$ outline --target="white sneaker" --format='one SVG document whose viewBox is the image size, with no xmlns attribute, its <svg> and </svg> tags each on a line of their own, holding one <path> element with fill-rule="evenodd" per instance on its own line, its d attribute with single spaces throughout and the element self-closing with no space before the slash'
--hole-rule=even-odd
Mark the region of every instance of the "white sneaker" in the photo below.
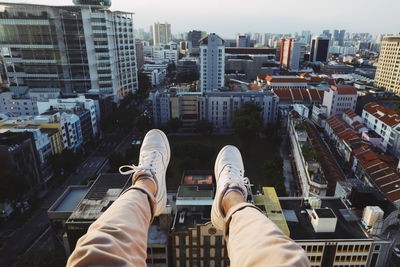
<svg viewBox="0 0 400 267">
<path fill-rule="evenodd" d="M 121 174 L 129 174 L 133 173 L 132 182 L 134 184 L 140 176 L 145 176 L 153 180 L 156 185 L 157 191 L 155 197 L 155 203 L 153 210 L 154 216 L 158 216 L 164 211 L 167 201 L 166 183 L 165 178 L 166 172 L 170 158 L 170 146 L 166 135 L 161 130 L 153 129 L 148 132 L 144 138 L 140 151 L 139 161 L 138 166 L 132 165 L 125 165 L 120 167 L 119 170 Z M 131 168 L 127 171 L 122 171 L 123 168 Z"/>
<path fill-rule="evenodd" d="M 223 211 L 222 203 L 222 199 L 226 192 L 230 188 L 235 188 L 239 190 L 243 193 L 244 199 L 248 198 L 247 197 L 247 190 L 245 184 L 246 178 L 244 178 L 244 168 L 242 158 L 240 152 L 236 147 L 231 145 L 227 145 L 221 149 L 217 157 L 215 164 L 215 175 L 217 187 L 215 196 L 214 201 L 212 207 L 211 216 L 212 224 L 218 229 L 222 230 L 224 226 L 224 219 L 225 215 Z"/>
</svg>

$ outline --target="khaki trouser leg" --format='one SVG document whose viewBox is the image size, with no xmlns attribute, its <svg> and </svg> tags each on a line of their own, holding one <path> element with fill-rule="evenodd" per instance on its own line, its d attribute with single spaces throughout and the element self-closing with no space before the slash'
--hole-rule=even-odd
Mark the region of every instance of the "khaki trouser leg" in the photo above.
<svg viewBox="0 0 400 267">
<path fill-rule="evenodd" d="M 67 262 L 67 266 L 125 266 L 129 265 L 138 266 L 146 266 L 147 248 L 147 239 L 148 231 L 152 218 L 151 209 L 149 199 L 149 194 L 137 189 L 132 188 L 124 193 L 90 226 L 87 233 L 78 240 L 76 247 Z"/>
<path fill-rule="evenodd" d="M 231 265 L 233 267 L 258 266 L 309 266 L 309 262 L 303 249 L 292 240 L 283 234 L 279 228 L 253 205 L 248 203 L 241 203 L 231 208 L 226 217 L 226 222 L 229 228 L 226 232 L 227 247 Z"/>
</svg>

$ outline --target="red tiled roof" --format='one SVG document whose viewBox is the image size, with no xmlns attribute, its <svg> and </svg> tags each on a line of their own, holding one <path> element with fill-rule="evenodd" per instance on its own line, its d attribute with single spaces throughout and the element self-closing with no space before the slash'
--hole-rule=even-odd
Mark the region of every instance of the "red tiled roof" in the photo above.
<svg viewBox="0 0 400 267">
<path fill-rule="evenodd" d="M 394 201 L 400 200 L 400 178 L 398 174 L 394 171 L 392 164 L 387 164 L 383 159 L 382 161 L 381 155 L 376 154 L 372 150 L 362 147 L 357 150 L 359 151 L 354 150 L 353 152 L 359 163 L 361 165 L 370 181 L 381 191 L 384 193 L 389 200 Z M 382 157 L 386 160 L 385 156 Z"/>
<path fill-rule="evenodd" d="M 357 88 L 353 87 L 355 86 L 345 85 L 337 85 L 335 86 L 331 86 L 331 89 L 338 92 L 338 94 L 343 95 L 357 95 Z"/>
<path fill-rule="evenodd" d="M 302 101 L 303 99 L 302 95 L 300 91 L 300 89 L 292 89 L 291 91 L 293 98 L 294 101 Z"/>
<path fill-rule="evenodd" d="M 256 84 L 250 83 L 252 84 L 248 84 L 249 89 L 254 91 L 258 91 L 260 88 L 261 87 Z"/>
<path fill-rule="evenodd" d="M 400 123 L 400 115 L 395 111 L 391 109 L 382 106 L 375 102 L 373 102 L 364 106 L 364 110 L 366 111 L 389 126 L 394 126 Z"/>
<path fill-rule="evenodd" d="M 290 77 L 286 77 L 274 76 L 266 75 L 265 80 L 266 80 L 270 82 L 280 82 L 285 83 L 292 82 L 303 83 L 307 83 L 307 80 L 303 79 L 296 76 Z"/>
<path fill-rule="evenodd" d="M 343 110 L 343 113 L 349 117 L 351 119 L 352 119 L 358 116 L 358 115 L 351 110 L 349 109 L 345 109 L 347 110 Z"/>
<path fill-rule="evenodd" d="M 273 92 L 280 98 L 280 102 L 288 101 L 291 102 L 299 102 L 310 103 L 310 101 L 315 102 L 322 102 L 323 96 L 323 91 L 320 91 L 316 89 L 272 89 Z"/>
<path fill-rule="evenodd" d="M 353 126 L 351 127 L 357 131 L 365 127 L 364 125 L 357 121 L 353 122 L 351 126 Z"/>
</svg>

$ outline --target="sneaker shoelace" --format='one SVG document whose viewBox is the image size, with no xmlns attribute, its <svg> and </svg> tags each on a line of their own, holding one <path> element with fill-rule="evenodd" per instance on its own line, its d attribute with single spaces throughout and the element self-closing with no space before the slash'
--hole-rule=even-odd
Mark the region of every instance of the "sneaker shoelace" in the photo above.
<svg viewBox="0 0 400 267">
<path fill-rule="evenodd" d="M 245 184 L 249 182 L 249 180 L 247 177 L 243 177 L 243 170 L 231 165 L 228 165 L 227 168 L 226 173 L 227 171 L 227 175 L 230 179 L 229 187 L 237 187 L 241 188 L 246 185 Z"/>
<path fill-rule="evenodd" d="M 152 151 L 154 152 L 142 153 L 140 155 L 139 164 L 137 165 L 131 164 L 133 165 L 124 165 L 119 167 L 119 172 L 124 175 L 131 174 L 144 171 L 150 171 L 154 176 L 156 173 L 155 162 L 157 155 L 156 151 Z M 124 167 L 130 169 L 126 171 L 123 171 Z"/>
</svg>

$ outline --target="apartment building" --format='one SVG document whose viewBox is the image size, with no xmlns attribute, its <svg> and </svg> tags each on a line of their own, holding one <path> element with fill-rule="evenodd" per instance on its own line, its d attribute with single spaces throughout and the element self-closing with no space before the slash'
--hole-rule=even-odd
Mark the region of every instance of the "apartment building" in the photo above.
<svg viewBox="0 0 400 267">
<path fill-rule="evenodd" d="M 153 41 L 153 45 L 155 46 L 161 44 L 166 44 L 170 42 L 171 40 L 171 24 L 167 23 L 168 22 L 163 23 L 155 22 L 152 27 Z"/>
<path fill-rule="evenodd" d="M 341 115 L 344 110 L 349 109 L 353 111 L 355 110 L 358 95 L 357 94 L 357 90 L 355 87 L 347 85 L 338 85 L 330 87 L 329 91 L 325 92 L 322 104 L 327 107 L 327 116 L 329 117 L 337 114 Z"/>
<path fill-rule="evenodd" d="M 152 102 L 153 120 L 155 124 L 163 124 L 174 118 L 178 118 L 182 120 L 185 126 L 189 127 L 193 127 L 195 123 L 200 120 L 205 120 L 212 123 L 216 132 L 230 132 L 234 113 L 237 109 L 241 108 L 244 103 L 248 102 L 252 102 L 258 105 L 262 108 L 262 115 L 265 125 L 275 123 L 278 115 L 278 98 L 274 93 L 270 92 L 257 91 L 235 92 L 231 91 L 227 92 L 216 91 L 212 92 L 177 92 L 167 91 L 163 92 L 157 91 L 149 95 Z"/>
<path fill-rule="evenodd" d="M 384 88 L 388 91 L 398 94 L 400 93 L 400 35 L 393 36 L 385 36 L 382 41 L 380 45 L 380 51 L 378 65 L 375 77 L 375 81 L 378 86 Z"/>
<path fill-rule="evenodd" d="M 31 89 L 47 92 L 61 91 L 65 93 L 79 92 L 83 93 L 93 90 L 108 95 L 113 95 L 117 102 L 127 94 L 138 90 L 135 51 L 135 40 L 133 34 L 133 13 L 109 10 L 110 2 L 98 1 L 75 1 L 73 6 L 52 6 L 29 4 L 2 3 L 0 11 L 1 25 L 3 29 L 0 34 L 2 48 L 0 54 L 4 65 L 6 78 L 12 92 L 16 94 L 25 94 Z"/>
<path fill-rule="evenodd" d="M 400 115 L 396 111 L 382 106 L 375 102 L 373 102 L 364 106 L 362 113 L 363 122 L 367 128 L 373 131 L 382 138 L 380 144 L 384 151 L 390 152 L 398 158 L 400 158 Z"/>
<path fill-rule="evenodd" d="M 225 41 L 220 37 L 214 33 L 212 33 L 207 36 L 200 39 L 200 90 L 203 92 L 217 90 L 223 87 L 225 83 L 224 79 L 225 69 L 225 47 L 224 45 Z"/>
<path fill-rule="evenodd" d="M 215 228 L 211 223 L 211 208 L 215 191 L 215 182 L 211 171 L 185 171 L 182 177 L 181 185 L 179 186 L 176 198 L 176 213 L 173 222 L 170 234 L 172 255 L 171 266 L 227 266 L 229 262 L 226 246 L 222 231 Z"/>
<path fill-rule="evenodd" d="M 272 220 L 285 234 L 291 238 L 303 248 L 307 255 L 312 266 L 333 266 L 337 267 L 344 266 L 384 266 L 388 260 L 391 245 L 391 241 L 385 239 L 368 233 L 359 222 L 359 218 L 356 217 L 340 198 L 330 197 L 311 197 L 307 198 L 297 197 L 277 197 L 274 188 L 267 187 L 263 187 L 260 194 L 253 195 L 254 204 L 262 210 L 268 218 Z"/>
</svg>

